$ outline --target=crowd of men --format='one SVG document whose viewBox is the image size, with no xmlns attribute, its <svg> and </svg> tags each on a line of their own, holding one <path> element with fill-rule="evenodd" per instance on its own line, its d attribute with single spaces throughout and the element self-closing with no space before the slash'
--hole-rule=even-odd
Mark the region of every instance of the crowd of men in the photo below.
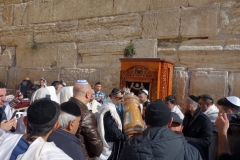
<svg viewBox="0 0 240 160">
<path fill-rule="evenodd" d="M 199 96 L 190 95 L 185 97 L 183 105 L 179 106 L 174 95 L 167 96 L 164 100 L 159 100 L 149 101 L 149 92 L 145 89 L 139 90 L 138 95 L 140 104 L 139 111 L 142 115 L 144 129 L 142 133 L 137 135 L 125 135 L 123 130 L 124 120 L 123 107 L 124 97 L 129 91 L 124 91 L 114 87 L 108 97 L 101 91 L 102 87 L 101 83 L 97 82 L 92 88 L 86 80 L 77 80 L 74 86 L 68 86 L 62 81 L 54 81 L 51 87 L 46 85 L 46 80 L 41 77 L 40 84 L 33 94 L 31 100 L 31 104 L 18 119 L 14 118 L 16 113 L 14 107 L 16 103 L 20 103 L 23 97 L 27 97 L 27 89 L 23 88 L 21 92 L 10 102 L 6 100 L 6 86 L 0 81 L 0 160 L 48 160 L 53 159 L 58 160 L 66 160 L 70 159 L 79 160 L 148 160 L 213 160 L 217 159 L 221 160 L 240 159 L 238 151 L 240 146 L 240 98 L 233 96 L 225 97 L 218 100 L 215 107 L 213 98 L 208 94 L 203 94 Z M 31 85 L 30 79 L 26 79 L 20 84 L 24 86 Z"/>
</svg>

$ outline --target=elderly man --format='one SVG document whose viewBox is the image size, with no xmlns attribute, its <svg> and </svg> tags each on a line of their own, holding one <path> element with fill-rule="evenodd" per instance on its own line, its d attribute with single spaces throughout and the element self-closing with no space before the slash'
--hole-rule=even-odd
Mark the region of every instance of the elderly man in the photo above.
<svg viewBox="0 0 240 160">
<path fill-rule="evenodd" d="M 166 127 L 171 126 L 172 120 L 169 107 L 161 100 L 157 100 L 153 102 L 146 108 L 145 119 L 148 128 L 144 130 L 142 134 L 134 136 L 127 141 L 124 147 L 119 160 L 136 160 L 140 159 L 163 160 L 200 160 L 202 159 L 199 153 L 195 148 L 185 142 L 187 141 L 181 136 L 183 135 L 178 135 Z"/>
<path fill-rule="evenodd" d="M 102 152 L 103 148 L 103 144 L 101 138 L 97 129 L 95 116 L 94 115 L 91 111 L 89 111 L 86 105 L 90 100 L 92 95 L 92 91 L 91 87 L 87 81 L 85 80 L 77 80 L 77 81 L 73 88 L 73 97 L 72 97 L 68 100 L 75 103 L 80 107 L 82 123 L 79 124 L 79 127 L 77 132 L 76 135 L 82 142 L 82 149 L 83 147 L 85 153 L 86 159 L 95 159 L 96 156 L 100 156 Z"/>
<path fill-rule="evenodd" d="M 52 142 L 52 141 L 69 156 L 74 160 L 85 160 L 85 156 L 83 150 L 81 146 L 81 142 L 75 135 L 77 131 L 81 118 L 81 113 L 80 109 L 76 103 L 72 102 L 67 102 L 63 103 L 59 106 L 61 107 L 61 113 L 59 117 L 60 126 L 57 130 L 52 132 L 52 133 L 48 138 L 48 142 Z"/>
<path fill-rule="evenodd" d="M 128 138 L 122 132 L 122 125 L 120 113 L 118 109 L 117 108 L 123 101 L 124 100 L 123 95 L 123 91 L 122 91 L 118 88 L 114 88 L 111 93 L 110 96 L 107 100 L 102 106 L 98 108 L 99 110 L 98 129 L 100 133 L 104 145 L 104 149 L 100 157 L 96 158 L 99 160 L 116 159 L 117 159 L 118 155 L 118 151 L 120 151 L 121 147 L 118 147 L 120 142 L 121 145 L 121 141 L 124 141 Z"/>
<path fill-rule="evenodd" d="M 239 116 L 240 110 L 240 100 L 239 98 L 234 96 L 229 96 L 231 97 L 226 97 L 222 98 L 217 101 L 217 105 L 219 109 L 220 113 L 218 118 L 216 122 L 216 125 L 218 129 L 218 153 L 219 155 L 224 154 L 220 157 L 231 157 L 227 155 L 224 155 L 225 150 L 227 152 L 226 153 L 234 155 L 234 154 L 238 154 L 240 158 L 239 152 L 240 144 L 240 114 Z M 221 160 L 225 158 L 220 158 Z M 228 143 L 226 143 L 227 141 L 228 139 Z M 240 159 L 239 158 L 235 158 L 238 159 Z"/>
<path fill-rule="evenodd" d="M 24 123 L 27 127 L 27 133 L 23 135 L 21 134 L 12 134 L 11 132 L 5 131 L 0 129 L 0 159 L 3 160 L 13 159 L 24 160 L 34 160 L 38 159 L 44 160 L 48 160 L 52 159 L 57 160 L 63 159 L 66 160 L 70 160 L 72 159 L 61 150 L 57 147 L 56 147 L 54 143 L 46 142 L 47 138 L 52 132 L 54 130 L 59 126 L 58 118 L 60 113 L 60 108 L 58 104 L 54 102 L 49 99 L 41 99 L 36 101 L 30 105 L 27 111 L 27 117 L 24 117 Z"/>
<path fill-rule="evenodd" d="M 206 160 L 209 156 L 208 148 L 211 143 L 212 132 L 213 132 L 212 124 L 209 118 L 204 114 L 202 112 L 198 106 L 198 97 L 197 97 L 193 95 L 188 96 L 190 97 L 185 98 L 183 108 L 182 106 L 182 110 L 185 115 L 183 122 L 183 127 L 184 125 L 183 131 L 182 131 L 185 137 L 188 142 L 194 143 L 198 145 L 203 149 Z"/>
</svg>

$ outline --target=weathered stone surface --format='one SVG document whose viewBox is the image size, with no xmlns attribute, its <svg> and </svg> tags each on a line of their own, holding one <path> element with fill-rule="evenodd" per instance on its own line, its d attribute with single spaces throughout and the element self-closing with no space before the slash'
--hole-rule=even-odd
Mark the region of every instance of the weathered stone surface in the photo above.
<svg viewBox="0 0 240 160">
<path fill-rule="evenodd" d="M 78 65 L 77 67 L 80 68 L 107 68 L 115 66 L 120 67 L 120 65 L 119 58 L 123 57 L 123 51 L 126 46 L 131 42 L 129 41 L 103 41 L 101 42 L 78 43 L 78 52 L 80 56 L 81 60 Z"/>
<path fill-rule="evenodd" d="M 226 71 L 214 71 L 203 69 L 197 69 L 199 70 L 192 71 L 192 74 L 190 84 L 190 94 L 199 95 L 206 93 L 212 96 L 215 101 L 216 101 L 221 98 L 227 96 L 228 92 L 228 72 Z"/>
<path fill-rule="evenodd" d="M 229 91 L 230 91 L 229 95 L 231 96 L 235 96 L 240 97 L 240 82 L 239 84 L 240 80 L 240 72 L 230 72 L 229 75 Z"/>
<path fill-rule="evenodd" d="M 28 17 L 29 19 L 29 23 L 44 23 L 51 22 L 53 18 L 52 19 L 53 11 L 53 4 L 54 0 L 42 0 L 38 1 L 30 1 L 29 4 L 29 13 Z"/>
<path fill-rule="evenodd" d="M 188 96 L 189 88 L 189 83 L 190 77 L 189 72 L 186 68 L 182 67 L 176 67 L 174 68 L 173 81 L 173 89 L 172 94 L 176 96 L 177 100 L 177 102 L 181 107 L 183 104 L 183 102 L 184 98 Z"/>
<path fill-rule="evenodd" d="M 179 50 L 223 50 L 223 48 L 226 42 L 224 41 L 226 40 L 211 40 L 205 39 L 207 40 L 203 39 L 204 40 L 198 39 L 193 40 L 183 41 L 180 45 Z"/>
<path fill-rule="evenodd" d="M 216 36 L 218 32 L 218 21 L 219 5 L 217 4 L 213 4 L 215 5 L 210 5 L 202 7 L 192 7 L 184 8 L 184 6 L 181 10 L 181 24 L 180 33 L 182 37 L 203 37 Z"/>
<path fill-rule="evenodd" d="M 199 6 L 205 4 L 207 4 L 213 1 L 214 0 L 199 0 L 201 1 L 197 0 L 189 0 L 189 6 Z"/>
<path fill-rule="evenodd" d="M 59 1 L 54 1 L 53 6 L 51 6 L 53 10 L 53 16 L 52 18 L 54 21 L 67 20 L 77 19 L 94 17 L 98 17 L 111 15 L 113 6 L 113 1 L 111 0 L 100 0 L 96 1 L 80 0 L 57 0 Z M 80 5 L 80 9 L 79 7 Z"/>
<path fill-rule="evenodd" d="M 240 50 L 240 39 L 230 39 L 228 40 L 227 41 L 227 42 L 224 48 L 224 50 Z"/>
<path fill-rule="evenodd" d="M 176 42 L 166 42 L 163 41 L 159 42 L 158 46 L 157 57 L 165 60 L 170 61 L 174 63 L 174 65 L 177 65 L 179 63 L 178 50 L 180 44 Z"/>
<path fill-rule="evenodd" d="M 37 43 L 46 43 L 53 42 L 51 43 L 60 42 L 69 42 L 75 41 L 77 25 L 78 25 L 78 21 L 76 20 L 71 21 L 63 22 L 51 23 L 36 25 L 34 27 L 34 41 Z"/>
<path fill-rule="evenodd" d="M 13 25 L 20 25 L 25 24 L 27 23 L 27 19 L 26 19 L 28 12 L 27 3 L 21 3 L 23 4 L 14 5 L 14 12 Z"/>
<path fill-rule="evenodd" d="M 15 48 L 16 47 L 8 47 L 3 51 L 4 52 L 0 54 L 0 67 L 11 67 L 15 66 L 16 57 Z M 0 51 L 2 52 L 1 48 Z"/>
<path fill-rule="evenodd" d="M 5 0 L 0 0 L 0 3 L 3 3 L 4 1 Z"/>
<path fill-rule="evenodd" d="M 22 0 L 2 0 L 5 2 L 3 3 L 7 5 L 10 4 L 15 4 L 22 3 L 24 1 Z"/>
<path fill-rule="evenodd" d="M 16 81 L 17 69 L 16 67 L 13 67 L 9 69 L 8 72 L 8 79 L 6 83 L 9 90 L 10 89 L 15 89 L 15 85 L 18 84 L 19 84 L 21 83 Z"/>
<path fill-rule="evenodd" d="M 6 84 L 7 76 L 7 68 L 5 67 L 0 67 L 0 76 L 1 74 L 0 78 L 0 82 L 4 83 L 5 84 Z"/>
<path fill-rule="evenodd" d="M 186 0 L 167 0 L 169 1 L 163 0 L 153 0 L 149 1 L 143 0 L 138 1 L 134 0 L 115 0 L 114 3 L 113 13 L 120 14 L 135 12 L 141 12 L 149 10 L 157 10 L 163 8 L 181 7 L 188 6 L 188 1 Z"/>
<path fill-rule="evenodd" d="M 213 68 L 217 70 L 222 70 L 226 71 L 231 70 L 237 70 L 239 67 L 240 59 L 238 58 L 239 56 L 239 51 L 194 51 L 180 51 L 182 50 L 178 51 L 180 62 L 179 64 L 182 66 L 185 66 L 191 69 L 198 68 Z"/>
<path fill-rule="evenodd" d="M 179 24 L 180 16 L 180 9 L 178 8 L 172 8 L 170 9 L 162 9 L 155 11 L 153 11 L 145 12 L 143 16 L 143 28 L 142 37 L 145 38 L 155 38 L 159 39 L 170 38 L 174 38 L 178 37 L 179 33 L 179 29 L 180 23 Z"/>
<path fill-rule="evenodd" d="M 136 54 L 135 56 L 134 54 L 134 58 L 157 58 L 157 43 L 158 43 L 157 39 L 136 39 L 138 40 L 133 40 L 132 42 L 135 48 Z"/>
<path fill-rule="evenodd" d="M 77 36 L 77 40 L 81 42 L 102 41 L 115 40 L 119 40 L 126 39 L 124 40 L 139 38 L 141 37 L 142 31 L 141 23 L 142 19 L 140 15 L 135 13 L 132 14 L 117 16 L 106 17 L 96 18 L 81 20 L 79 22 L 78 30 L 76 36 Z"/>
<path fill-rule="evenodd" d="M 54 68 L 58 67 L 59 68 L 70 67 L 75 68 L 77 59 L 77 51 L 76 44 L 74 43 L 62 43 L 60 44 L 48 44 L 38 45 L 36 49 L 23 48 L 17 49 L 17 67 L 44 67 L 42 68 L 49 67 Z"/>
<path fill-rule="evenodd" d="M 33 26 L 24 26 L 20 25 L 22 26 L 13 26 L 5 27 L 1 28 L 0 33 L 0 42 L 5 45 L 10 46 L 25 46 L 25 45 L 28 41 L 32 41 L 33 37 Z"/>
<path fill-rule="evenodd" d="M 3 21 L 3 25 L 9 26 L 12 25 L 13 21 L 13 6 L 11 5 L 5 5 L 7 6 L 3 6 L 3 16 L 2 14 Z"/>
<path fill-rule="evenodd" d="M 64 80 L 68 86 L 71 86 L 75 84 L 76 80 L 81 79 L 86 79 L 92 87 L 93 87 L 96 82 L 99 81 L 100 74 L 100 70 L 98 69 L 91 69 L 85 68 L 79 69 L 81 68 L 76 69 L 70 68 L 66 68 L 61 71 L 60 79 Z"/>
<path fill-rule="evenodd" d="M 27 76 L 32 82 L 37 81 L 39 81 L 42 76 L 47 81 L 47 85 L 51 85 L 52 82 L 58 80 L 59 80 L 60 70 L 58 69 L 41 68 L 19 68 L 17 69 L 16 78 L 16 84 L 20 84 L 22 80 L 26 78 Z"/>
</svg>

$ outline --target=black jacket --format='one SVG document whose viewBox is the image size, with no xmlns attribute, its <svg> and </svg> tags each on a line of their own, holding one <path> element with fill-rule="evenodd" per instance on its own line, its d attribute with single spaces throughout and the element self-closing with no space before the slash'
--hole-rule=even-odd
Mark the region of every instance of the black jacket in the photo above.
<svg viewBox="0 0 240 160">
<path fill-rule="evenodd" d="M 213 130 L 212 124 L 210 120 L 206 115 L 202 113 L 202 112 L 199 108 L 195 111 L 195 115 L 193 117 L 189 114 L 184 116 L 183 124 L 184 128 L 183 129 L 183 133 L 187 141 L 194 143 L 195 143 L 201 147 L 202 147 L 205 155 L 206 159 L 208 159 L 208 147 L 211 143 L 211 138 Z"/>
<path fill-rule="evenodd" d="M 128 140 L 125 145 L 120 156 L 119 160 L 200 160 L 202 159 L 197 149 L 187 143 L 184 137 L 175 133 L 169 129 L 164 127 L 150 127 L 145 130 L 144 130 L 142 134 L 133 137 Z"/>
<path fill-rule="evenodd" d="M 126 136 L 122 133 L 122 131 L 118 129 L 118 126 L 114 119 L 112 117 L 110 113 L 110 111 L 109 111 L 105 113 L 104 118 L 104 122 L 105 138 L 106 142 L 116 142 L 117 140 L 120 141 L 124 141 L 126 140 Z M 118 113 L 120 112 L 116 109 Z"/>
<path fill-rule="evenodd" d="M 86 159 L 82 148 L 80 145 L 81 145 L 81 141 L 74 135 L 61 129 L 57 129 L 57 130 L 52 132 L 48 138 L 47 142 L 54 142 L 58 148 L 62 149 L 64 152 L 74 160 L 84 160 Z"/>
</svg>

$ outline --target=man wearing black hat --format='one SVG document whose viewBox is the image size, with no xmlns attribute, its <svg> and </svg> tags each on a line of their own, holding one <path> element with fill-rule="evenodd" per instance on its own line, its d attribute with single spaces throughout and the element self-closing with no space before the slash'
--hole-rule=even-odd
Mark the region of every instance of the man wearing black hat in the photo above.
<svg viewBox="0 0 240 160">
<path fill-rule="evenodd" d="M 117 159 L 118 155 L 118 153 L 120 150 L 119 145 L 119 141 L 124 141 L 128 138 L 122 132 L 122 124 L 119 111 L 116 107 L 121 104 L 124 100 L 123 95 L 124 92 L 122 91 L 118 88 L 114 88 L 111 93 L 110 96 L 107 100 L 102 106 L 97 109 L 99 109 L 98 128 L 100 135 L 103 141 L 104 147 L 102 154 L 98 158 L 97 156 L 97 160 L 116 159 Z"/>
<path fill-rule="evenodd" d="M 59 126 L 58 118 L 60 113 L 60 109 L 59 105 L 55 102 L 48 99 L 41 99 L 36 101 L 30 105 L 27 111 L 27 117 L 24 117 L 24 123 L 27 127 L 27 133 L 23 135 L 21 134 L 13 134 L 9 132 L 4 131 L 0 129 L 0 159 L 3 160 L 8 159 L 31 160 L 41 159 L 42 160 L 48 160 L 52 159 L 57 160 L 63 159 L 68 160 L 72 159 L 67 155 L 53 143 L 47 142 L 46 141 L 48 137 L 52 132 L 54 130 Z"/>
<path fill-rule="evenodd" d="M 194 143 L 198 145 L 203 149 L 205 157 L 207 160 L 209 159 L 208 157 L 209 155 L 208 148 L 211 143 L 211 139 L 213 130 L 212 124 L 209 118 L 204 114 L 202 112 L 198 106 L 198 97 L 193 95 L 190 95 L 190 96 L 184 99 L 184 105 L 182 106 L 182 110 L 185 115 L 183 122 L 183 127 L 184 125 L 183 132 L 183 133 L 185 137 L 188 142 Z"/>
<path fill-rule="evenodd" d="M 170 108 L 171 112 L 173 112 L 177 113 L 182 120 L 183 120 L 184 116 L 180 109 L 179 110 L 179 106 L 177 104 L 177 100 L 175 96 L 174 95 L 170 95 L 166 97 L 165 100 L 164 100 L 168 107 Z"/>
<path fill-rule="evenodd" d="M 59 117 L 60 126 L 57 130 L 52 132 L 52 133 L 48 138 L 48 142 L 53 142 L 69 156 L 74 160 L 86 160 L 83 150 L 81 146 L 81 142 L 75 135 L 77 131 L 81 118 L 81 113 L 80 109 L 76 103 L 68 101 L 69 102 L 65 102 L 60 105 L 61 109 L 61 113 Z"/>
<path fill-rule="evenodd" d="M 198 151 L 192 146 L 188 145 L 182 135 L 178 135 L 174 132 L 169 129 L 168 126 L 171 126 L 172 120 L 169 107 L 161 100 L 156 100 L 149 105 L 146 109 L 145 118 L 146 123 L 148 127 L 142 134 L 133 137 L 129 139 L 126 143 L 120 156 L 120 160 L 135 160 L 140 159 L 163 160 L 201 160 L 201 157 Z"/>
</svg>

